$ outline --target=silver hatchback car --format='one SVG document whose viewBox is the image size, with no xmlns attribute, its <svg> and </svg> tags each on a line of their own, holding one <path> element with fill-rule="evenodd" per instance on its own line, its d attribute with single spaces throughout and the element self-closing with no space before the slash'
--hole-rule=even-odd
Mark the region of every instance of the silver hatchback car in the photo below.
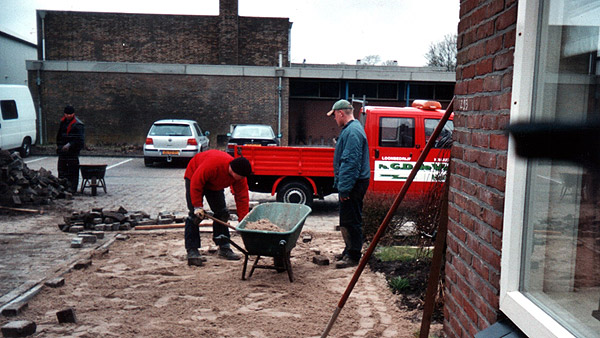
<svg viewBox="0 0 600 338">
<path fill-rule="evenodd" d="M 203 132 L 196 121 L 190 120 L 168 119 L 170 120 L 161 120 L 154 122 L 148 133 L 143 149 L 144 155 L 144 162 L 146 166 L 151 166 L 155 162 L 171 162 L 176 159 L 188 161 L 198 153 L 209 149 L 209 131 Z"/>
</svg>

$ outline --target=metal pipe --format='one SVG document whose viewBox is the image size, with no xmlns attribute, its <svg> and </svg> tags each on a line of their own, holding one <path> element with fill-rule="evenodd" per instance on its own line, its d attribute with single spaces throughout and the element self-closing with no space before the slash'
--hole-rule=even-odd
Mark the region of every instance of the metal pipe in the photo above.
<svg viewBox="0 0 600 338">
<path fill-rule="evenodd" d="M 281 126 L 282 104 L 282 74 L 283 73 L 279 72 L 278 81 L 278 89 L 277 87 L 278 93 L 278 130 L 277 137 L 279 140 L 280 145 L 281 143 Z M 281 70 L 283 60 L 282 56 L 282 52 L 280 50 L 279 55 L 279 64 L 278 66 Z"/>
<path fill-rule="evenodd" d="M 406 181 L 397 195 L 393 203 L 373 238 L 366 252 L 362 257 L 353 276 L 339 302 L 337 307 L 321 337 L 323 338 L 327 336 L 341 310 L 345 304 L 367 263 L 375 248 L 390 222 L 398 207 L 404 198 L 426 157 L 443 129 L 453 110 L 454 98 L 453 98 L 444 114 L 430 138 L 410 173 Z"/>
</svg>

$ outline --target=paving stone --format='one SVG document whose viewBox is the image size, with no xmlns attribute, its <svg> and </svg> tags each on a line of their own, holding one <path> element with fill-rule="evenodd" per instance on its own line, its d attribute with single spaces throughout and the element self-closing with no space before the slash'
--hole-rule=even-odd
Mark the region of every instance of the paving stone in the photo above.
<svg viewBox="0 0 600 338">
<path fill-rule="evenodd" d="M 69 308 L 64 309 L 56 313 L 57 317 L 59 323 L 76 323 L 76 317 L 75 312 L 73 308 L 69 307 Z"/>
<path fill-rule="evenodd" d="M 71 239 L 71 248 L 81 248 L 83 245 L 83 238 L 79 237 L 76 237 Z"/>
<path fill-rule="evenodd" d="M 102 239 L 106 236 L 104 236 L 104 232 L 102 231 L 93 231 L 92 234 L 98 239 Z"/>
<path fill-rule="evenodd" d="M 100 224 L 98 224 L 94 225 L 94 229 L 97 231 L 104 231 L 105 229 L 106 224 L 102 223 Z"/>
<path fill-rule="evenodd" d="M 321 254 L 321 250 L 320 249 L 315 247 L 311 247 L 310 250 L 312 252 L 316 255 L 320 255 Z"/>
<path fill-rule="evenodd" d="M 310 235 L 307 235 L 303 236 L 303 241 L 304 243 L 311 242 L 312 240 L 312 236 Z"/>
<path fill-rule="evenodd" d="M 47 281 L 44 284 L 49 287 L 54 288 L 56 288 L 64 286 L 65 282 L 65 279 L 62 277 L 58 277 Z"/>
<path fill-rule="evenodd" d="M 116 222 L 114 223 L 112 223 L 111 230 L 114 231 L 118 231 L 121 225 L 120 223 Z"/>
<path fill-rule="evenodd" d="M 124 240 L 122 241 L 129 239 L 129 236 L 124 234 L 119 234 L 114 238 L 117 240 Z"/>
<path fill-rule="evenodd" d="M 82 226 L 76 225 L 74 225 L 70 227 L 69 232 L 72 233 L 77 233 L 83 231 L 84 231 L 84 227 Z"/>
<path fill-rule="evenodd" d="M 83 239 L 83 243 L 94 243 L 97 241 L 97 237 L 95 235 L 91 234 L 85 234 L 79 233 L 78 236 Z"/>
<path fill-rule="evenodd" d="M 3 308 L 2 312 L 2 316 L 3 315 L 7 317 L 16 316 L 26 309 L 28 307 L 28 303 L 26 302 L 15 302 L 10 304 Z"/>
<path fill-rule="evenodd" d="M 25 337 L 34 334 L 36 331 L 36 323 L 28 320 L 20 320 L 18 321 L 13 321 L 6 324 L 2 326 L 1 331 L 4 337 Z"/>
<path fill-rule="evenodd" d="M 313 263 L 314 263 L 321 266 L 329 265 L 329 259 L 325 256 L 319 255 L 315 255 L 317 256 L 313 256 Z"/>
</svg>

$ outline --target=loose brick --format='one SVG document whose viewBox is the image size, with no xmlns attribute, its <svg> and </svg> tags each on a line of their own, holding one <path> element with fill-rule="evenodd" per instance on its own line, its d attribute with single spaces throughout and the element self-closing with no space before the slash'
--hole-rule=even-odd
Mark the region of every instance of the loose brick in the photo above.
<svg viewBox="0 0 600 338">
<path fill-rule="evenodd" d="M 85 269 L 92 265 L 92 261 L 89 259 L 85 259 L 87 260 L 82 260 L 75 263 L 73 267 L 76 270 L 80 270 Z"/>
<path fill-rule="evenodd" d="M 79 237 L 74 237 L 76 238 L 71 239 L 71 248 L 81 248 L 83 245 L 83 238 Z"/>
<path fill-rule="evenodd" d="M 329 259 L 325 256 L 319 255 L 315 255 L 317 256 L 313 256 L 313 263 L 314 263 L 321 266 L 329 265 Z"/>
<path fill-rule="evenodd" d="M 1 314 L 7 317 L 16 316 L 22 312 L 28 307 L 28 303 L 26 302 L 14 302 L 4 307 Z"/>
<path fill-rule="evenodd" d="M 1 331 L 4 337 L 25 337 L 31 335 L 35 333 L 37 328 L 35 322 L 27 320 L 21 320 L 17 321 L 13 321 L 6 324 L 2 326 Z"/>
<path fill-rule="evenodd" d="M 59 323 L 75 323 L 77 322 L 75 312 L 73 308 L 69 307 L 69 308 L 64 309 L 56 313 L 57 317 Z"/>
</svg>

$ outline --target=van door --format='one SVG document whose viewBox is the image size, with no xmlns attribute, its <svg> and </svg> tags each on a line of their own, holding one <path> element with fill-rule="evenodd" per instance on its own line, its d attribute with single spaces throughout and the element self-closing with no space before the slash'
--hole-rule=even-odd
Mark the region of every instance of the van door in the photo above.
<svg viewBox="0 0 600 338">
<path fill-rule="evenodd" d="M 420 155 L 422 147 L 422 139 L 419 139 L 419 135 L 418 130 L 423 130 L 422 121 L 415 117 L 407 114 L 402 115 L 381 113 L 374 116 L 377 127 L 369 130 L 374 133 L 371 138 L 371 167 L 373 171 L 372 180 L 372 190 L 379 192 L 384 192 L 397 193 L 405 182 L 414 164 Z"/>
<path fill-rule="evenodd" d="M 19 147 L 21 145 L 20 132 L 20 127 L 18 119 L 17 105 L 15 100 L 0 100 L 0 107 L 1 112 L 0 117 L 0 148 L 5 149 L 11 149 Z"/>
</svg>

